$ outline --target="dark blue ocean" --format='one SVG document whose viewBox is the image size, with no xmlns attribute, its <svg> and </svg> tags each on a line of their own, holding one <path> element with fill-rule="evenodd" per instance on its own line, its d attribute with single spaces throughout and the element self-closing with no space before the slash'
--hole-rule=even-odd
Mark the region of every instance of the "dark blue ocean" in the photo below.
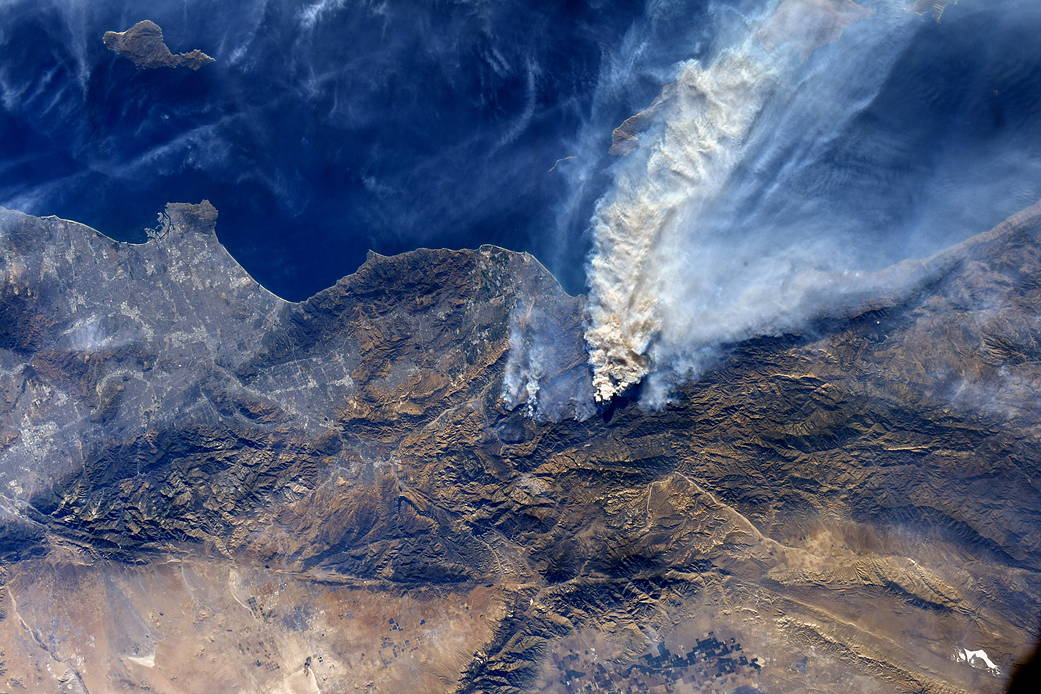
<svg viewBox="0 0 1041 694">
<path fill-rule="evenodd" d="M 700 56 L 713 42 L 709 3 L 700 0 L 631 2 L 414 0 L 293 2 L 286 0 L 0 0 L 0 204 L 36 214 L 53 214 L 85 222 L 116 238 L 139 241 L 165 202 L 211 200 L 220 211 L 219 236 L 234 256 L 265 286 L 288 299 L 304 298 L 357 268 L 369 248 L 387 254 L 422 247 L 473 247 L 487 242 L 536 254 L 571 291 L 582 291 L 592 208 L 609 183 L 611 128 L 653 100 L 680 60 Z M 843 186 L 820 186 L 818 204 L 865 223 L 861 233 L 888 240 L 922 211 L 922 192 L 971 208 L 972 224 L 930 226 L 923 236 L 927 249 L 953 243 L 1041 197 L 1041 3 L 964 0 L 948 8 L 940 22 L 924 17 L 917 34 L 850 122 L 844 124 L 822 159 L 842 168 Z M 140 70 L 105 49 L 100 36 L 147 18 L 159 23 L 174 52 L 200 48 L 217 60 L 200 70 Z M 716 3 L 714 11 L 748 12 L 757 2 Z M 812 192 L 814 180 L 786 183 Z M 963 183 L 975 191 L 959 203 Z"/>
</svg>

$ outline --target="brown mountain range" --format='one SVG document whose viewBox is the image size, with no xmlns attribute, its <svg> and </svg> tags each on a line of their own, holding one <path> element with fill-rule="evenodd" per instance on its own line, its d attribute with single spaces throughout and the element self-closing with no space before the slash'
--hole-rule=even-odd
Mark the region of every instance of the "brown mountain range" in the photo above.
<svg viewBox="0 0 1041 694">
<path fill-rule="evenodd" d="M 70 221 L 0 212 L 0 552 L 3 564 L 0 692 L 516 692 L 999 692 L 1016 660 L 1031 651 L 1041 610 L 1041 399 L 1041 207 L 1030 208 L 992 230 L 914 266 L 929 268 L 931 280 L 911 293 L 878 298 L 849 317 L 823 319 L 803 332 L 733 345 L 717 367 L 658 412 L 642 408 L 635 397 L 592 412 L 582 336 L 582 297 L 569 297 L 532 257 L 495 248 L 372 256 L 358 271 L 302 303 L 285 302 L 262 288 L 228 255 L 215 236 L 216 211 L 207 203 L 170 206 L 147 244 L 128 245 Z M 554 336 L 540 388 L 558 402 L 552 412 L 503 393 L 507 361 L 535 332 Z"/>
</svg>

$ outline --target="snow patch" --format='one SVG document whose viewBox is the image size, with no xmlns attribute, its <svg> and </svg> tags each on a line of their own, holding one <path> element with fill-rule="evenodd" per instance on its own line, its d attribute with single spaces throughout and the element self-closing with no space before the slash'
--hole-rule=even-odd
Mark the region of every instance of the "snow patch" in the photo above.
<svg viewBox="0 0 1041 694">
<path fill-rule="evenodd" d="M 992 661 L 984 650 L 971 650 L 962 648 L 955 651 L 954 658 L 955 661 L 965 663 L 977 669 L 985 669 L 995 676 L 999 676 L 1001 672 L 1000 668 Z"/>
</svg>

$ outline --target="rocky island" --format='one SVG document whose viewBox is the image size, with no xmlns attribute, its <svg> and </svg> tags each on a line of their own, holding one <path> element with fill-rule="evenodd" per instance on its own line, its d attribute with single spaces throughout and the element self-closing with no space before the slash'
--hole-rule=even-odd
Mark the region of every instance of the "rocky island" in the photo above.
<svg viewBox="0 0 1041 694">
<path fill-rule="evenodd" d="M 187 67 L 192 70 L 197 70 L 209 63 L 215 62 L 213 58 L 198 49 L 176 54 L 170 51 L 164 40 L 162 29 L 155 23 L 149 20 L 144 20 L 121 32 L 108 30 L 103 36 L 104 43 L 109 50 L 131 61 L 139 68 L 146 69 Z"/>
</svg>

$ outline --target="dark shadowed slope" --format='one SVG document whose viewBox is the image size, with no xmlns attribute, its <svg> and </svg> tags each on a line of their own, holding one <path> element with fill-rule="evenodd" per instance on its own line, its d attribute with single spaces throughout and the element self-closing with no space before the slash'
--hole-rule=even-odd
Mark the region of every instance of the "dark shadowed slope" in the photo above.
<svg viewBox="0 0 1041 694">
<path fill-rule="evenodd" d="M 29 691 L 287 692 L 396 691 L 590 691 L 595 682 L 675 692 L 995 692 L 1031 645 L 1041 605 L 1039 430 L 1041 255 L 1036 207 L 936 258 L 886 272 L 926 272 L 929 280 L 911 292 L 877 297 L 858 311 L 821 320 L 806 333 L 734 344 L 719 366 L 657 413 L 621 401 L 586 417 L 589 380 L 582 340 L 582 298 L 568 296 L 532 257 L 493 248 L 371 256 L 357 272 L 301 303 L 284 302 L 251 280 L 214 236 L 215 209 L 204 204 L 168 206 L 164 222 L 145 245 L 121 244 L 75 222 L 4 211 L 0 217 L 0 469 L 3 569 L 0 683 Z M 510 363 L 535 329 L 558 337 L 539 371 L 540 395 L 531 418 L 524 388 L 510 390 Z"/>
</svg>

